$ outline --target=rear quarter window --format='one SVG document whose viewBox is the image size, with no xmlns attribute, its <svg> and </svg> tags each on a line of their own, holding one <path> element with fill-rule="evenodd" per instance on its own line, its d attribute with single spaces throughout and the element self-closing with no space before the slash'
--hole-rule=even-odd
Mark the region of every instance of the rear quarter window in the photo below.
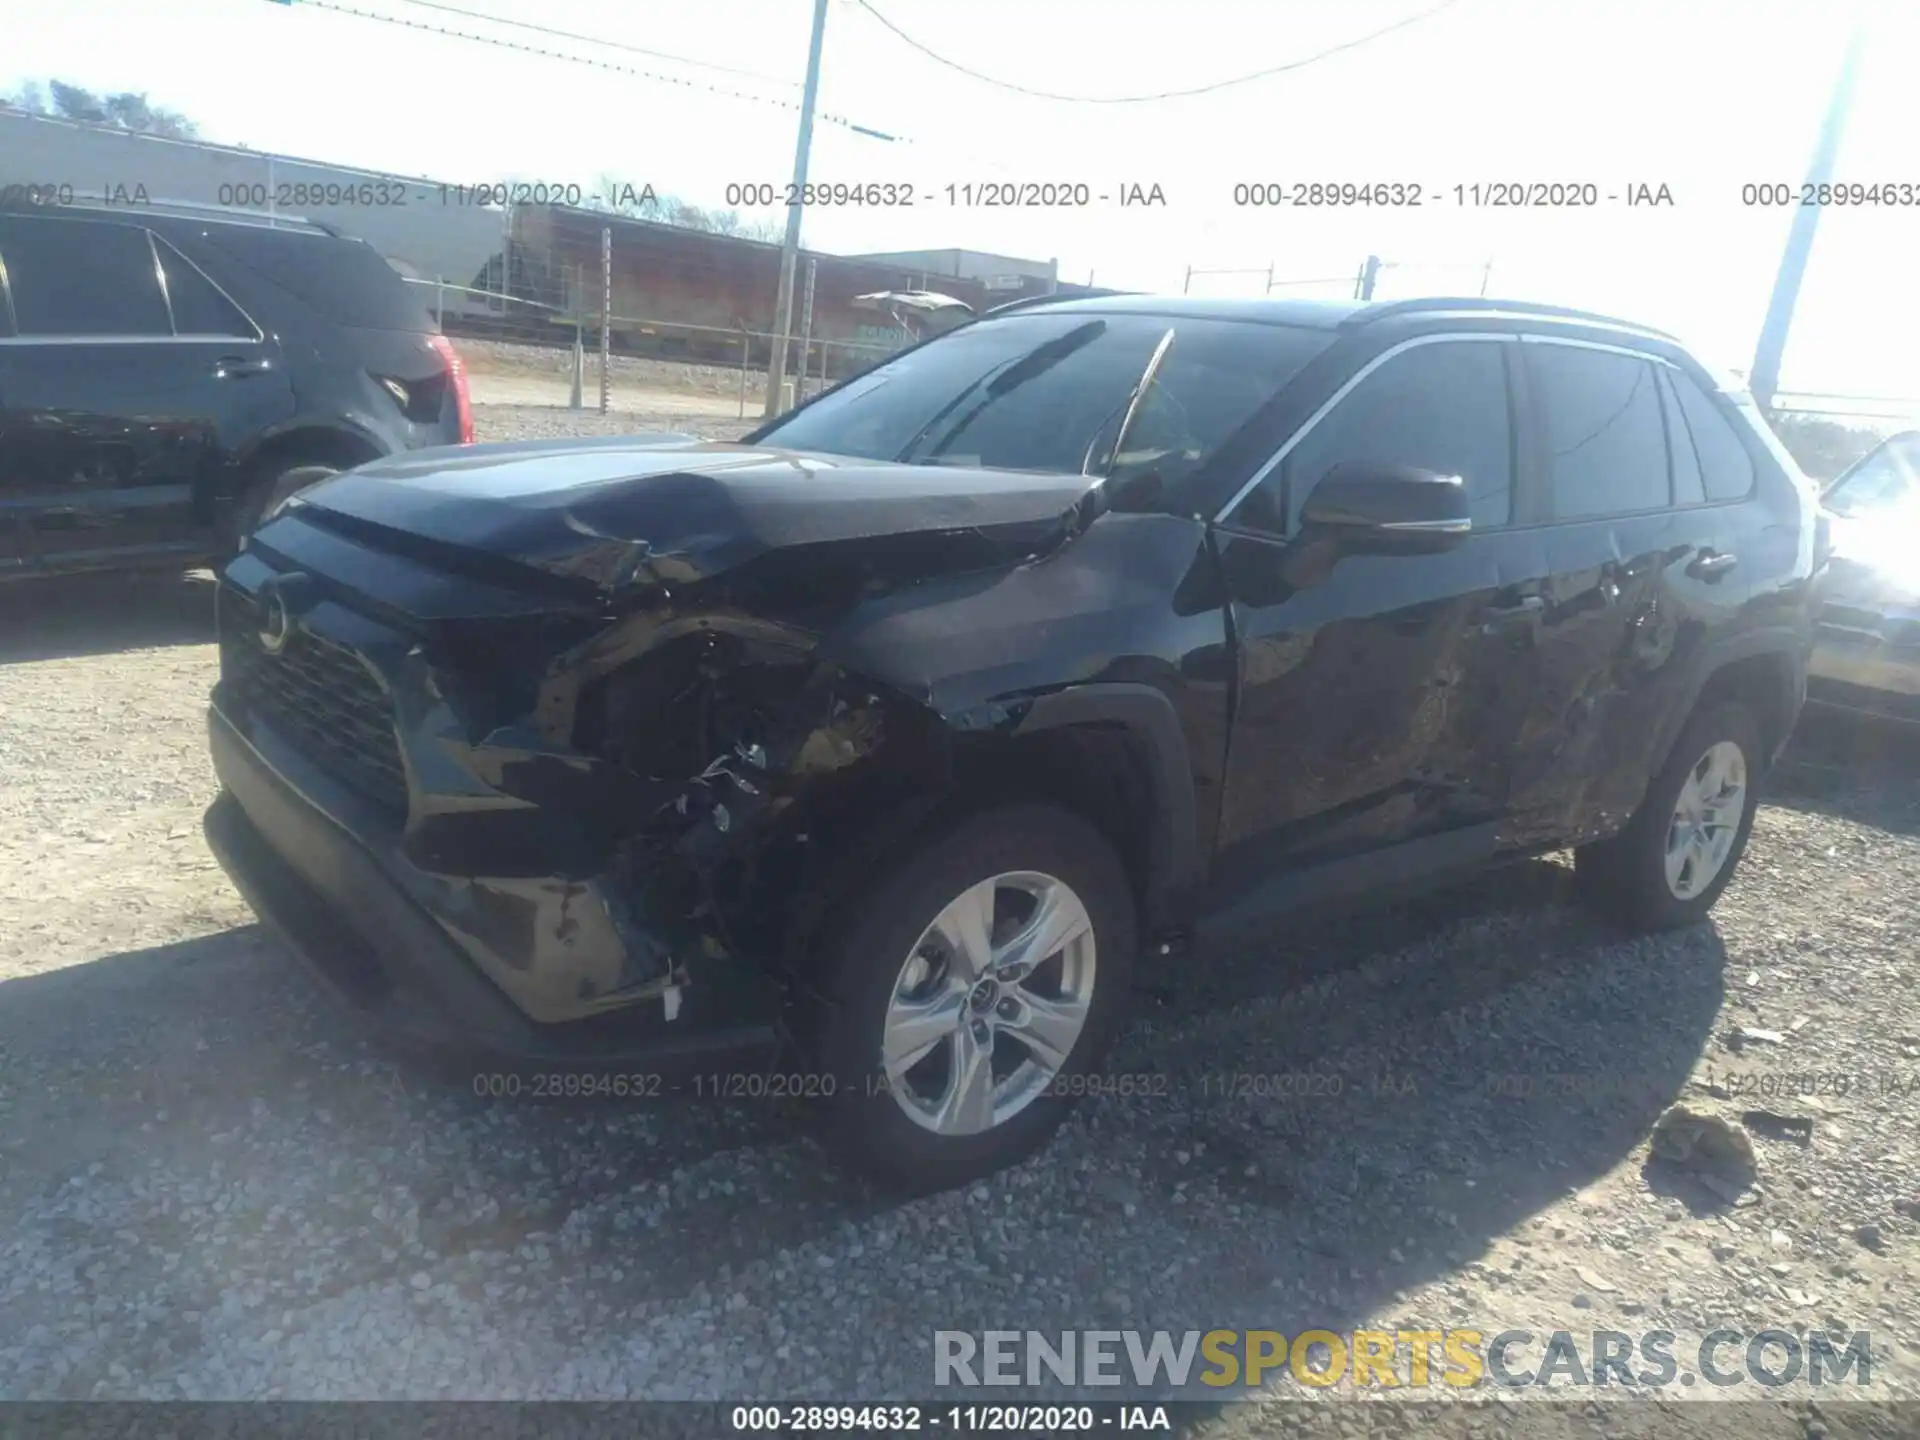
<svg viewBox="0 0 1920 1440">
<path fill-rule="evenodd" d="M 437 330 L 426 304 L 374 248 L 361 241 L 291 230 L 234 225 L 207 228 L 198 238 L 211 247 L 336 324 L 356 328 L 432 333 Z"/>
</svg>

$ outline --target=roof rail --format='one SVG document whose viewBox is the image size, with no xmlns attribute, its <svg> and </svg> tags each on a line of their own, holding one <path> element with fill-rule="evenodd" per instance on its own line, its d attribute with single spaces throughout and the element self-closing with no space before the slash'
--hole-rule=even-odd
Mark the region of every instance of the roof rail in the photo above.
<svg viewBox="0 0 1920 1440">
<path fill-rule="evenodd" d="M 23 204 L 15 210 L 30 210 L 50 214 L 79 210 L 95 213 L 107 212 L 133 221 L 146 214 L 178 219 L 209 219 L 271 225 L 291 229 L 304 228 L 337 237 L 339 233 L 332 225 L 303 215 L 194 201 L 155 198 L 138 202 L 112 202 L 100 198 L 84 197 L 57 204 Z"/>
<path fill-rule="evenodd" d="M 1454 312 L 1465 311 L 1581 321 L 1634 332 L 1679 343 L 1676 336 L 1653 327 L 1585 310 L 1534 302 L 1487 299 L 1483 297 L 1442 297 L 1412 298 L 1367 305 L 1338 322 L 1341 328 L 1358 328 L 1382 319 L 1423 312 Z"/>
<path fill-rule="evenodd" d="M 1136 293 L 1117 289 L 1097 289 L 1087 288 L 1076 294 L 1063 294 L 1052 292 L 1019 297 L 988 308 L 980 312 L 981 317 L 1003 314 L 1016 310 L 1051 302 L 1063 302 L 1082 299 L 1106 298 Z"/>
</svg>

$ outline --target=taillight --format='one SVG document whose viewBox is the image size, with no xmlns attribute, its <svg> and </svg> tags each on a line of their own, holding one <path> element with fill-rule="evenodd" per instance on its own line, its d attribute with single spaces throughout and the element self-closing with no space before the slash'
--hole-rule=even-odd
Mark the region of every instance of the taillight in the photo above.
<svg viewBox="0 0 1920 1440">
<path fill-rule="evenodd" d="M 467 372 L 464 363 L 449 338 L 442 334 L 436 334 L 429 337 L 430 344 L 441 357 L 456 400 L 460 431 L 459 444 L 474 443 L 474 426 Z"/>
</svg>

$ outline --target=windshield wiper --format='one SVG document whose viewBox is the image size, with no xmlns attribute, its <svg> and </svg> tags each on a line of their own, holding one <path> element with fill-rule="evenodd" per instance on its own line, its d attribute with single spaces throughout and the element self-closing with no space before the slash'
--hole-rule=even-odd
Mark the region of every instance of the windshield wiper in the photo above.
<svg viewBox="0 0 1920 1440">
<path fill-rule="evenodd" d="M 1175 339 L 1175 328 L 1169 328 L 1160 339 L 1124 404 L 1124 412 L 1107 462 L 1100 473 L 1100 483 L 1092 488 L 1076 505 L 1079 515 L 1076 529 L 1081 530 L 1112 508 L 1118 497 L 1113 477 L 1126 441 Z M 1105 423 L 1104 418 L 1090 440 L 1083 458 L 1082 474 L 1090 477 L 1094 474 L 1093 461 Z M 1149 470 L 1137 479 L 1144 479 L 1157 474 L 1157 470 Z"/>
<path fill-rule="evenodd" d="M 937 457 L 950 448 L 964 430 L 995 400 L 1046 371 L 1098 338 L 1107 328 L 1105 320 L 1093 320 L 1068 331 L 1003 364 L 958 393 L 920 428 L 894 459 L 900 463 L 913 463 L 916 449 L 939 424 L 977 393 L 980 399 L 945 433 L 940 443 L 928 453 Z"/>
<path fill-rule="evenodd" d="M 1160 339 L 1124 403 L 1124 414 L 1106 465 L 1101 473 L 1102 478 L 1110 478 L 1118 462 L 1131 429 L 1175 339 L 1175 328 L 1169 328 Z M 1093 475 L 1092 462 L 1098 445 L 1100 431 L 1105 427 L 1104 419 L 1091 439 L 1083 458 L 1082 474 Z"/>
</svg>

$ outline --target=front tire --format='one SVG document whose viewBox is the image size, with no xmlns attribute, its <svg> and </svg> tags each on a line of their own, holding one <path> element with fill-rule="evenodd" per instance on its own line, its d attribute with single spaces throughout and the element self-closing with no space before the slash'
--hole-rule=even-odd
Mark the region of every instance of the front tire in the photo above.
<svg viewBox="0 0 1920 1440">
<path fill-rule="evenodd" d="M 1576 873 L 1581 886 L 1601 910 L 1640 931 L 1660 931 L 1692 925 L 1704 919 L 1733 876 L 1750 837 L 1765 760 L 1759 726 L 1747 707 L 1725 702 L 1692 716 L 1629 824 L 1619 835 L 1576 851 Z"/>
<path fill-rule="evenodd" d="M 823 1138 L 834 1157 L 891 1190 L 914 1195 L 950 1188 L 1007 1167 L 1039 1148 L 1061 1124 L 1112 1040 L 1131 987 L 1137 921 L 1131 886 L 1115 850 L 1092 825 L 1069 811 L 1024 804 L 976 814 L 937 834 L 872 887 L 843 901 L 845 920 L 829 936 L 820 956 L 821 995 L 804 1037 L 819 1069 L 834 1078 L 824 1117 Z"/>
</svg>

